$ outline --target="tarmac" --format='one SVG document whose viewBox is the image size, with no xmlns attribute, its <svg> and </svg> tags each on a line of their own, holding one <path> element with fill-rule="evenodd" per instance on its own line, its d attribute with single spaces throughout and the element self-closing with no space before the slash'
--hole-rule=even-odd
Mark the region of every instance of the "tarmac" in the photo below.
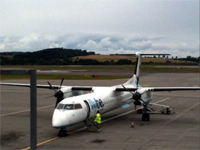
<svg viewBox="0 0 200 150">
<path fill-rule="evenodd" d="M 157 92 L 153 93 L 153 103 L 157 103 L 172 106 L 174 111 L 169 115 L 163 114 L 151 114 L 150 121 L 142 121 L 141 114 L 137 114 L 135 111 L 134 105 L 124 109 L 120 108 L 102 115 L 101 132 L 95 132 L 91 131 L 82 123 L 68 129 L 69 135 L 62 137 L 57 136 L 59 130 L 53 128 L 51 122 L 55 104 L 55 97 L 46 98 L 54 94 L 54 90 L 42 89 L 37 89 L 37 142 L 38 144 L 37 149 L 54 149 L 77 150 L 151 150 L 172 150 L 176 149 L 181 150 L 200 150 L 200 144 L 200 91 L 187 91 L 165 92 Z M 30 88 L 18 87 L 0 86 L 1 98 L 1 112 L 0 116 L 1 122 L 1 142 L 0 149 L 4 150 L 17 149 L 29 149 L 30 143 Z M 191 87 L 200 86 L 199 74 L 193 73 L 153 73 L 151 74 L 140 76 L 140 84 L 145 87 Z M 110 86 L 124 83 L 128 79 L 119 79 L 115 80 L 65 80 L 63 85 Z M 5 82 L 29 83 L 29 80 L 10 80 Z M 58 85 L 60 84 L 60 80 L 50 80 L 51 84 Z M 38 84 L 47 84 L 47 81 L 43 80 L 38 80 Z M 134 128 L 131 127 L 132 120 L 134 123 Z"/>
</svg>

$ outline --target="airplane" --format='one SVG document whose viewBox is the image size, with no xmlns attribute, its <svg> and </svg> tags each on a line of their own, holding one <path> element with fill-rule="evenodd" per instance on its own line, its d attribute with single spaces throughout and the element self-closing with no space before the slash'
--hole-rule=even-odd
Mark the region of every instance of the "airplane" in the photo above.
<svg viewBox="0 0 200 150">
<path fill-rule="evenodd" d="M 142 106 L 143 108 L 136 111 L 142 114 L 142 121 L 150 121 L 150 115 L 149 111 L 152 110 L 148 107 L 154 103 L 150 103 L 152 100 L 152 92 L 167 91 L 175 91 L 196 90 L 200 90 L 200 87 L 143 87 L 139 84 L 139 80 L 141 61 L 142 56 L 146 56 L 152 55 L 150 56 L 161 55 L 171 55 L 169 54 L 147 54 L 139 52 L 134 53 L 136 54 L 127 54 L 130 55 L 136 55 L 137 59 L 136 60 L 134 73 L 132 77 L 128 81 L 121 85 L 117 85 L 109 87 L 105 87 L 77 86 L 62 86 L 64 78 L 61 81 L 60 85 L 51 85 L 50 81 L 47 85 L 42 85 L 38 84 L 36 88 L 42 88 L 53 89 L 55 92 L 54 96 L 58 99 L 57 100 L 55 105 L 55 109 L 52 116 L 52 126 L 57 129 L 60 129 L 58 136 L 65 136 L 67 133 L 67 128 L 77 124 L 83 122 L 90 128 L 94 120 L 90 119 L 95 117 L 97 110 L 102 114 L 108 112 L 121 107 L 126 108 L 130 106 L 129 104 L 132 103 L 136 106 Z M 0 85 L 19 86 L 26 87 L 30 87 L 30 84 L 10 83 L 0 83 Z M 170 114 L 171 110 L 169 106 L 165 105 L 154 104 L 163 108 L 164 108 L 163 113 Z M 83 91 L 89 91 L 89 93 L 83 93 Z"/>
</svg>

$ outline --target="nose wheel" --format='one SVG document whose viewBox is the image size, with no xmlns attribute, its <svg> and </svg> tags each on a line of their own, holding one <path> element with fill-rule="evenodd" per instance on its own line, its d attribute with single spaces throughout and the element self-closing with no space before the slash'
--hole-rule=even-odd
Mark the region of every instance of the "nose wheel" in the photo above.
<svg viewBox="0 0 200 150">
<path fill-rule="evenodd" d="M 66 128 L 61 128 L 58 134 L 58 136 L 62 136 L 61 137 L 67 136 L 67 132 Z"/>
</svg>

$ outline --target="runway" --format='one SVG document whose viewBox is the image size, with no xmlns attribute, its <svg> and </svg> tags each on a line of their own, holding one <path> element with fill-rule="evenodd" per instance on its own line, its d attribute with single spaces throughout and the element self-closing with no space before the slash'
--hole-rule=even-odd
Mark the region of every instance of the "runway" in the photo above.
<svg viewBox="0 0 200 150">
<path fill-rule="evenodd" d="M 188 149 L 195 150 L 200 149 L 200 114 L 199 110 L 200 106 L 200 91 L 188 91 L 166 92 L 157 92 L 153 94 L 154 98 L 153 102 L 168 105 L 174 108 L 173 113 L 169 115 L 164 114 L 152 114 L 149 122 L 141 120 L 141 114 L 137 114 L 134 110 L 134 104 L 125 109 L 120 108 L 102 115 L 101 132 L 92 132 L 88 129 L 82 123 L 68 129 L 70 134 L 65 137 L 58 137 L 57 135 L 59 130 L 53 128 L 51 124 L 52 114 L 54 110 L 55 101 L 55 97 L 45 98 L 54 94 L 54 90 L 38 89 L 37 94 L 37 141 L 38 145 L 37 149 L 47 149 L 84 150 L 88 149 L 97 150 L 141 150 L 152 149 L 156 150 L 165 149 L 169 150 L 180 149 L 184 150 Z M 2 86 L 0 86 L 1 98 L 1 149 L 29 149 L 30 143 L 30 120 L 29 116 L 30 112 L 30 92 L 29 88 Z M 143 86 L 154 87 L 178 87 L 192 87 L 199 86 L 199 74 L 191 73 L 151 73 L 153 74 L 145 75 L 140 77 L 140 84 Z M 63 85 L 69 85 L 110 86 L 123 83 L 127 81 L 127 79 L 118 79 L 116 80 L 65 80 Z M 10 80 L 5 82 L 28 83 L 30 82 L 27 80 Z M 60 80 L 52 80 L 50 84 L 60 84 Z M 46 80 L 38 80 L 38 84 L 47 84 Z M 134 121 L 134 128 L 131 128 L 131 122 Z"/>
</svg>

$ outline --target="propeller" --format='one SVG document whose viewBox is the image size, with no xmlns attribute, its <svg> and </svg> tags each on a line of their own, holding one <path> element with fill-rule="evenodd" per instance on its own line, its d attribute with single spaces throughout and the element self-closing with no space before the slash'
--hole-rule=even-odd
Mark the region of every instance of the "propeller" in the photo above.
<svg viewBox="0 0 200 150">
<path fill-rule="evenodd" d="M 63 77 L 60 84 L 60 86 L 58 87 L 58 90 L 55 89 L 51 84 L 49 81 L 47 82 L 49 85 L 50 86 L 50 89 L 53 89 L 55 91 L 55 94 L 53 96 L 55 96 L 57 98 L 56 105 L 55 105 L 55 108 L 59 102 L 63 100 L 64 93 L 60 90 L 64 80 L 64 78 Z M 52 96 L 51 97 L 52 97 Z"/>
<path fill-rule="evenodd" d="M 145 103 L 141 98 L 141 96 L 143 93 L 142 94 L 137 91 L 134 92 L 134 93 L 129 90 L 123 85 L 122 85 L 124 89 L 125 89 L 130 92 L 133 96 L 131 97 L 136 101 L 134 102 L 135 108 L 136 111 L 136 106 L 141 104 L 142 101 L 144 105 Z"/>
</svg>

